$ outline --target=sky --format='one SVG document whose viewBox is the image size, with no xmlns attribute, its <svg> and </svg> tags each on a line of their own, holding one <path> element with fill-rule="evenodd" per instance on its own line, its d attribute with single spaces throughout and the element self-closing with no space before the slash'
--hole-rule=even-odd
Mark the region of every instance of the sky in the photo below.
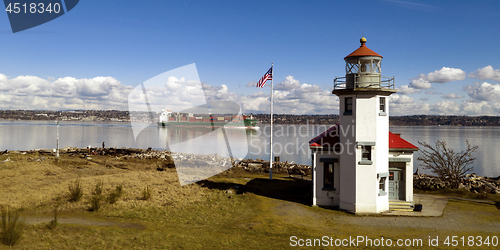
<svg viewBox="0 0 500 250">
<path fill-rule="evenodd" d="M 100 1 L 85 0 L 80 2 L 69 12 L 50 22 L 13 34 L 6 11 L 0 13 L 0 109 L 55 110 L 72 110 L 76 109 L 127 110 L 129 96 L 133 89 L 155 76 L 194 63 L 207 100 L 233 101 L 239 104 L 243 113 L 268 113 L 270 108 L 270 82 L 263 88 L 255 88 L 256 83 L 274 62 L 274 112 L 285 114 L 338 114 L 338 98 L 331 94 L 334 78 L 346 75 L 344 57 L 359 47 L 359 40 L 363 35 L 367 40 L 366 46 L 383 56 L 382 76 L 395 77 L 397 93 L 390 96 L 390 115 L 500 115 L 500 50 L 497 45 L 500 39 L 500 1 L 420 1 L 398 0 L 358 1 L 314 1 L 296 0 L 266 1 L 222 0 L 200 1 L 196 0 Z"/>
</svg>

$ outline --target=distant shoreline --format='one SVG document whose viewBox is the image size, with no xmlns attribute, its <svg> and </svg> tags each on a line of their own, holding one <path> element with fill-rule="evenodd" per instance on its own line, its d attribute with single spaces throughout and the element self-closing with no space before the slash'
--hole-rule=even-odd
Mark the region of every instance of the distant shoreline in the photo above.
<svg viewBox="0 0 500 250">
<path fill-rule="evenodd" d="M 132 121 L 137 122 L 150 122 L 149 112 L 135 112 L 111 110 L 87 110 L 65 111 L 18 110 L 0 110 L 0 120 L 46 120 L 53 121 L 57 120 L 64 121 L 91 121 L 114 122 L 131 122 L 130 115 L 132 114 L 134 118 Z M 409 116 L 390 116 L 390 126 L 468 126 L 493 127 L 500 126 L 500 116 L 461 116 L 447 115 L 443 116 L 439 115 L 411 115 Z M 335 114 L 315 115 L 274 114 L 274 124 L 317 125 L 332 125 L 339 122 L 339 115 Z M 269 114 L 250 114 L 262 124 L 270 124 L 270 118 Z M 160 113 L 153 113 L 153 117 L 156 119 Z"/>
</svg>

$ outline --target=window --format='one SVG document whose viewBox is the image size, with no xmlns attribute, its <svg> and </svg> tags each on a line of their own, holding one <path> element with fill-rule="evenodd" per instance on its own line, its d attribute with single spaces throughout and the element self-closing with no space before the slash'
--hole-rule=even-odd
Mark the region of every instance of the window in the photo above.
<svg viewBox="0 0 500 250">
<path fill-rule="evenodd" d="M 361 73 L 371 73 L 371 67 L 372 61 L 370 60 L 362 60 L 360 61 L 361 67 Z"/>
<path fill-rule="evenodd" d="M 361 161 L 359 161 L 359 164 L 362 165 L 371 165 L 372 163 L 372 150 L 374 145 L 375 147 L 375 142 L 365 141 L 358 141 L 357 143 L 356 141 L 357 148 L 361 147 Z"/>
<path fill-rule="evenodd" d="M 353 103 L 353 98 L 351 97 L 346 97 L 345 100 L 345 108 L 344 115 L 352 115 Z"/>
<path fill-rule="evenodd" d="M 375 60 L 377 59 L 373 60 L 373 72 L 376 73 L 381 73 L 381 61 L 379 60 Z"/>
<path fill-rule="evenodd" d="M 379 184 L 379 196 L 381 196 L 387 194 L 386 191 L 386 181 L 387 177 L 380 177 Z"/>
<path fill-rule="evenodd" d="M 323 189 L 330 189 L 334 190 L 334 163 L 328 162 L 324 162 L 324 182 Z"/>
<path fill-rule="evenodd" d="M 371 146 L 362 146 L 362 160 L 372 161 L 371 160 Z"/>
<path fill-rule="evenodd" d="M 387 194 L 386 187 L 386 181 L 388 176 L 390 176 L 390 174 L 386 172 L 387 173 L 381 173 L 377 174 L 377 178 L 379 178 L 379 191 L 378 195 L 381 196 L 383 196 Z"/>
<path fill-rule="evenodd" d="M 380 103 L 379 108 L 380 110 L 379 115 L 384 116 L 386 115 L 386 101 L 385 103 L 386 99 L 385 101 L 386 98 L 384 97 L 380 97 Z"/>
<path fill-rule="evenodd" d="M 358 163 L 361 165 L 371 165 L 372 163 L 371 150 L 372 152 L 372 146 L 362 145 L 361 148 L 361 161 Z"/>
</svg>

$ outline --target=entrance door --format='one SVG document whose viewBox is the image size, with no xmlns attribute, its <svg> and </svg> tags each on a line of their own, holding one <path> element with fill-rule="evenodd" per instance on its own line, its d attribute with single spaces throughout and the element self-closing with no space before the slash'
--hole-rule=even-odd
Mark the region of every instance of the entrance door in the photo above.
<svg viewBox="0 0 500 250">
<path fill-rule="evenodd" d="M 393 169 L 392 168 L 389 172 L 389 199 L 392 200 L 399 200 L 399 195 L 400 175 L 400 171 Z"/>
</svg>

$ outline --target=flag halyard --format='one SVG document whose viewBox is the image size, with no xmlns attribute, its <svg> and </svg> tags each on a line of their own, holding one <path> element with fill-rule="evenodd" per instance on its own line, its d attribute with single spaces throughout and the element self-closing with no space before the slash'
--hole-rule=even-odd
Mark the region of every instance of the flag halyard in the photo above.
<svg viewBox="0 0 500 250">
<path fill-rule="evenodd" d="M 266 73 L 259 81 L 256 86 L 257 87 L 263 88 L 267 80 L 272 80 L 273 71 L 273 67 L 271 67 Z"/>
</svg>

